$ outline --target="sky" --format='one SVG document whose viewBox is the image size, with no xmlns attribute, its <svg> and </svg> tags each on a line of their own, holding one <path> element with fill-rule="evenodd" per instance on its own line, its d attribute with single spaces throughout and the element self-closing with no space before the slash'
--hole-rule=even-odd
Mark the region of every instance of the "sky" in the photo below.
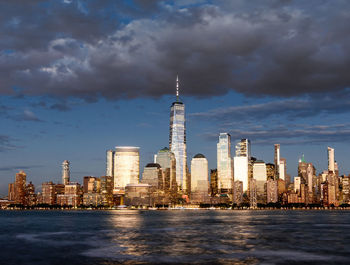
<svg viewBox="0 0 350 265">
<path fill-rule="evenodd" d="M 85 175 L 101 176 L 105 174 L 105 150 L 124 145 L 140 146 L 141 174 L 145 165 L 153 160 L 153 155 L 160 149 L 168 145 L 170 107 L 175 98 L 175 81 L 178 74 L 180 81 L 180 97 L 186 107 L 188 165 L 195 154 L 202 153 L 208 158 L 210 168 L 216 168 L 216 145 L 220 131 L 231 133 L 233 143 L 242 138 L 251 139 L 252 155 L 267 162 L 273 162 L 274 143 L 281 143 L 281 156 L 287 159 L 287 173 L 296 176 L 298 160 L 304 153 L 306 161 L 314 163 L 318 174 L 327 168 L 327 146 L 334 147 L 341 174 L 349 174 L 350 106 L 350 2 L 346 0 L 322 1 L 263 0 L 249 1 L 242 0 L 222 1 L 188 0 L 171 1 L 113 0 L 85 1 L 69 0 L 36 1 L 14 0 L 0 2 L 0 195 L 7 195 L 7 184 L 14 181 L 15 173 L 22 168 L 27 174 L 27 180 L 39 186 L 45 181 L 61 182 L 61 162 L 66 159 L 71 162 L 71 180 L 81 182 Z"/>
</svg>

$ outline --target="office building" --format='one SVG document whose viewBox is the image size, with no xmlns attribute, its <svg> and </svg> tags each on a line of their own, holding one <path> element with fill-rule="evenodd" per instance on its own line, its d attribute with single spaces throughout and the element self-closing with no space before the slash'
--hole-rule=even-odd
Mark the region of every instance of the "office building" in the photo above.
<svg viewBox="0 0 350 265">
<path fill-rule="evenodd" d="M 154 162 L 160 165 L 163 173 L 164 184 L 164 188 L 166 191 L 170 189 L 175 189 L 176 191 L 179 187 L 176 181 L 176 162 L 175 155 L 166 147 L 162 149 L 155 155 L 155 160 Z"/>
<path fill-rule="evenodd" d="M 164 184 L 162 171 L 160 165 L 156 163 L 148 163 L 145 167 L 142 176 L 141 183 L 145 184 L 149 184 L 151 187 L 152 192 L 156 191 L 160 191 L 163 190 Z"/>
<path fill-rule="evenodd" d="M 109 206 L 109 207 L 113 206 L 113 188 L 114 184 L 113 177 L 111 176 L 101 176 L 100 179 L 101 183 L 101 187 L 102 203 L 105 206 Z"/>
<path fill-rule="evenodd" d="M 211 169 L 210 172 L 210 192 L 211 196 L 213 196 L 217 194 L 218 194 L 218 178 L 217 169 Z"/>
<path fill-rule="evenodd" d="M 233 165 L 231 155 L 231 136 L 227 133 L 220 133 L 219 137 L 219 141 L 217 144 L 217 171 L 218 193 L 227 193 L 231 194 L 233 189 L 233 180 L 234 182 L 233 173 Z"/>
<path fill-rule="evenodd" d="M 21 170 L 19 173 L 16 173 L 15 184 L 15 203 L 25 205 L 26 203 L 26 174 L 25 172 Z"/>
<path fill-rule="evenodd" d="M 266 189 L 267 175 L 266 164 L 261 160 L 256 160 L 253 164 L 253 178 L 255 181 L 256 190 L 257 202 L 263 204 L 267 203 L 266 202 Z"/>
<path fill-rule="evenodd" d="M 335 173 L 335 162 L 334 149 L 330 147 L 327 148 L 328 152 L 328 171 L 330 171 L 334 173 Z"/>
<path fill-rule="evenodd" d="M 269 179 L 267 182 L 267 203 L 277 203 L 278 199 L 278 187 L 277 180 L 275 180 Z"/>
<path fill-rule="evenodd" d="M 117 146 L 115 151 L 114 168 L 114 190 L 117 192 L 121 190 L 124 190 L 127 184 L 135 184 L 139 183 L 140 158 L 139 155 L 139 147 L 121 146 Z"/>
<path fill-rule="evenodd" d="M 42 195 L 41 199 L 43 204 L 53 205 L 56 204 L 56 198 L 55 185 L 51 180 L 50 182 L 46 182 L 42 183 Z"/>
<path fill-rule="evenodd" d="M 184 103 L 179 100 L 179 81 L 177 77 L 176 84 L 176 101 L 172 103 L 170 114 L 170 125 L 169 144 L 169 148 L 171 152 L 175 155 L 176 163 L 176 181 L 182 191 L 186 192 L 187 186 L 187 162 L 186 139 L 186 135 L 185 112 L 185 107 Z"/>
<path fill-rule="evenodd" d="M 243 200 L 243 182 L 241 181 L 234 181 L 233 188 L 233 204 L 234 202 L 237 206 L 238 205 L 242 204 Z"/>
<path fill-rule="evenodd" d="M 280 144 L 275 144 L 274 147 L 274 157 L 275 173 L 276 178 L 277 180 L 280 176 Z"/>
<path fill-rule="evenodd" d="M 234 180 L 237 181 L 241 181 L 243 184 L 243 192 L 247 192 L 248 190 L 249 176 L 249 165 L 251 156 L 250 153 L 250 141 L 247 139 L 241 139 L 236 145 L 236 150 L 234 160 Z"/>
<path fill-rule="evenodd" d="M 107 150 L 106 155 L 106 176 L 112 176 L 113 178 L 114 174 L 114 162 L 115 152 L 112 150 Z"/>
<path fill-rule="evenodd" d="M 209 184 L 208 181 L 209 180 L 208 173 L 208 162 L 204 155 L 202 154 L 196 154 L 191 161 L 191 192 L 204 192 L 208 193 Z"/>
<path fill-rule="evenodd" d="M 8 183 L 8 200 L 11 201 L 15 201 L 15 185 L 14 183 L 10 183 L 9 185 Z"/>
</svg>

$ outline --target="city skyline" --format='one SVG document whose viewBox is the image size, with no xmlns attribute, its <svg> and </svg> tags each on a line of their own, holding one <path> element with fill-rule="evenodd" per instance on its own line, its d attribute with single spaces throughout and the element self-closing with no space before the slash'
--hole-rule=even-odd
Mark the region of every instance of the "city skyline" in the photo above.
<svg viewBox="0 0 350 265">
<path fill-rule="evenodd" d="M 350 124 L 347 119 L 350 106 L 348 99 L 350 83 L 347 74 L 350 53 L 347 48 L 349 40 L 346 24 L 349 15 L 341 11 L 349 9 L 349 2 L 334 1 L 320 5 L 313 1 L 307 3 L 294 1 L 268 1 L 245 3 L 238 1 L 227 3 L 218 1 L 168 2 L 164 1 L 144 3 L 125 1 L 107 1 L 102 5 L 72 1 L 48 1 L 46 5 L 34 3 L 2 3 L 3 22 L 0 30 L 7 38 L 1 42 L 0 107 L 0 195 L 7 195 L 7 185 L 21 168 L 25 171 L 28 179 L 38 186 L 45 181 L 61 182 L 61 162 L 66 160 L 70 161 L 70 179 L 78 182 L 85 175 L 101 176 L 105 174 L 105 151 L 115 146 L 140 146 L 140 171 L 153 160 L 153 155 L 169 143 L 169 108 L 174 99 L 177 73 L 181 81 L 181 100 L 186 106 L 187 167 L 196 154 L 201 153 L 207 158 L 210 170 L 216 168 L 216 146 L 219 133 L 224 132 L 230 133 L 233 147 L 241 139 L 251 139 L 251 155 L 270 163 L 274 162 L 274 144 L 281 144 L 280 157 L 286 159 L 288 175 L 297 176 L 298 161 L 302 154 L 314 165 L 318 174 L 328 167 L 327 146 L 334 148 L 341 175 L 350 173 L 349 156 Z M 72 22 L 71 17 L 81 19 L 81 24 Z"/>
</svg>

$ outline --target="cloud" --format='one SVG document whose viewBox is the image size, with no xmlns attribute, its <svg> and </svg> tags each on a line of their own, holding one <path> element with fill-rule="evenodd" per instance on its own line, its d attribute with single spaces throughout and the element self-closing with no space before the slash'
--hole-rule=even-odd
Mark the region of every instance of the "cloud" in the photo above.
<svg viewBox="0 0 350 265">
<path fill-rule="evenodd" d="M 232 141 L 244 138 L 250 139 L 254 145 L 270 145 L 274 143 L 279 143 L 287 145 L 304 144 L 308 144 L 331 143 L 349 141 L 350 139 L 350 124 L 314 125 L 293 124 L 289 125 L 279 125 L 251 126 L 247 126 L 243 129 L 233 129 L 226 128 L 226 131 L 231 134 Z M 207 132 L 200 135 L 206 139 L 212 141 L 217 141 L 219 132 L 211 133 L 213 132 Z"/>
<path fill-rule="evenodd" d="M 272 117 L 287 117 L 288 119 L 312 117 L 324 114 L 330 114 L 345 113 L 350 111 L 350 101 L 349 99 L 350 93 L 347 89 L 344 93 L 337 93 L 327 94 L 323 96 L 317 96 L 276 100 L 256 104 L 235 106 L 226 107 L 214 109 L 204 112 L 191 113 L 188 117 L 205 120 L 214 120 L 222 122 L 229 122 L 240 121 L 243 119 L 246 121 L 253 121 L 270 119 Z"/>
<path fill-rule="evenodd" d="M 350 85 L 348 70 L 350 66 L 350 29 L 347 25 L 350 18 L 348 1 L 316 2 L 267 1 L 220 1 L 209 4 L 197 2 L 186 5 L 173 5 L 165 1 L 117 1 L 94 1 L 90 2 L 72 1 L 55 1 L 43 2 L 13 1 L 1 4 L 3 15 L 0 19 L 0 34 L 7 37 L 0 40 L 0 94 L 13 94 L 13 87 L 18 87 L 24 95 L 47 95 L 60 98 L 76 97 L 95 102 L 100 96 L 110 100 L 123 98 L 156 97 L 174 93 L 176 73 L 180 75 L 180 93 L 200 97 L 208 97 L 224 94 L 232 90 L 250 96 L 267 96 L 288 97 L 307 94 L 312 96 L 345 91 Z"/>
<path fill-rule="evenodd" d="M 14 139 L 7 135 L 0 135 L 0 152 L 3 152 L 15 149 L 17 146 L 13 144 Z"/>
<path fill-rule="evenodd" d="M 43 122 L 43 120 L 39 119 L 32 111 L 28 110 L 24 110 L 22 114 L 11 116 L 9 117 L 17 121 L 30 121 L 39 122 Z"/>
</svg>

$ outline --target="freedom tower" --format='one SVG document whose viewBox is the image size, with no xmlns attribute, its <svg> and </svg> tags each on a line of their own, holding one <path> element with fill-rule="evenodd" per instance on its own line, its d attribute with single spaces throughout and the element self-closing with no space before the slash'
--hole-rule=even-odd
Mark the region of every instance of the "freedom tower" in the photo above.
<svg viewBox="0 0 350 265">
<path fill-rule="evenodd" d="M 172 103 L 170 114 L 170 124 L 169 147 L 170 151 L 174 153 L 176 161 L 176 180 L 177 184 L 183 191 L 187 191 L 187 163 L 186 140 L 185 113 L 185 105 L 179 99 L 179 80 L 177 76 L 176 83 L 176 101 Z"/>
</svg>

